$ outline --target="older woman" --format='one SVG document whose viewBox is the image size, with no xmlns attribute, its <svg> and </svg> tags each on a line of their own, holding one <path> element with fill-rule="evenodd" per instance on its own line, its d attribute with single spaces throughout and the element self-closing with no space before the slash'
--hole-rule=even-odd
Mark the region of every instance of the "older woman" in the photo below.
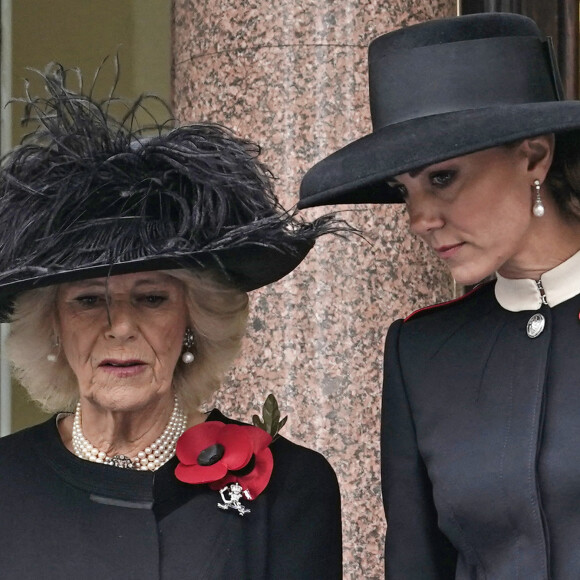
<svg viewBox="0 0 580 580">
<path fill-rule="evenodd" d="M 423 23 L 379 37 L 368 49 L 374 133 L 355 142 L 313 167 L 302 184 L 302 206 L 339 202 L 369 201 L 406 204 L 411 231 L 427 243 L 461 284 L 475 284 L 495 273 L 498 279 L 481 285 L 460 300 L 422 310 L 394 323 L 387 336 L 382 438 L 383 488 L 387 519 L 386 569 L 389 579 L 568 579 L 580 577 L 580 445 L 580 323 L 580 101 L 563 101 L 550 41 L 543 38 L 533 20 L 511 14 L 483 14 Z"/>
<path fill-rule="evenodd" d="M 272 192 L 268 171 L 255 159 L 258 148 L 219 126 L 204 124 L 136 130 L 140 101 L 132 105 L 113 99 L 100 103 L 67 88 L 65 71 L 55 64 L 45 74 L 48 97 L 28 98 L 27 115 L 39 128 L 5 158 L 0 174 L 0 303 L 4 318 L 12 323 L 8 346 L 16 375 L 41 407 L 57 415 L 45 423 L 0 439 L 0 567 L 2 579 L 47 578 L 121 579 L 188 578 L 341 578 L 340 499 L 335 475 L 323 456 L 278 436 L 280 417 L 273 398 L 267 400 L 264 422 L 254 426 L 233 422 L 215 409 L 206 415 L 199 408 L 210 399 L 239 350 L 248 312 L 248 291 L 278 280 L 297 266 L 319 236 L 341 226 L 326 217 L 308 224 L 283 211 Z M 121 121 L 111 115 L 115 105 L 122 107 Z"/>
</svg>

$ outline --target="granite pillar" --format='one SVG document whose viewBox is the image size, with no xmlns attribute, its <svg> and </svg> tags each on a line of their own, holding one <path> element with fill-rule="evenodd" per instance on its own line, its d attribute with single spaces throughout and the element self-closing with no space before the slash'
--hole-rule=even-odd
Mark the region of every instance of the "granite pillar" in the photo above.
<svg viewBox="0 0 580 580">
<path fill-rule="evenodd" d="M 369 580 L 383 577 L 383 548 L 385 525 L 380 492 L 379 455 L 382 355 L 385 331 L 392 320 L 430 303 L 451 298 L 454 291 L 452 279 L 421 243 L 407 234 L 405 210 L 399 206 L 342 206 L 342 216 L 364 233 L 364 239 L 331 237 L 320 241 L 303 264 L 283 281 L 251 294 L 252 309 L 244 352 L 217 398 L 218 407 L 233 417 L 249 421 L 270 391 L 277 396 L 283 413 L 290 417 L 284 435 L 324 453 L 338 474 L 343 500 L 344 578 Z M 309 166 L 335 149 L 370 131 L 367 91 L 366 60 L 368 41 L 382 33 L 414 22 L 457 14 L 455 0 L 281 0 L 275 3 L 262 0 L 175 0 L 173 20 L 173 82 L 175 111 L 180 119 L 217 121 L 264 145 L 263 158 L 277 177 L 276 193 L 287 208 L 296 204 L 300 177 Z M 319 215 L 328 209 L 304 210 L 306 218 Z"/>
</svg>

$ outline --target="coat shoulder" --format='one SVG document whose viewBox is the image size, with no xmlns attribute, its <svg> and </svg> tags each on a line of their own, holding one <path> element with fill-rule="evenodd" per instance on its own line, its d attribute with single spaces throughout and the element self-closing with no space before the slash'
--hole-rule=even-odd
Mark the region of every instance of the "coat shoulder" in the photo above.
<svg viewBox="0 0 580 580">
<path fill-rule="evenodd" d="M 414 311 L 402 321 L 405 326 L 416 323 L 423 320 L 431 320 L 464 315 L 473 310 L 478 309 L 485 303 L 495 301 L 494 292 L 495 281 L 490 281 L 477 286 L 465 294 L 461 296 L 448 301 L 427 306 Z"/>
<path fill-rule="evenodd" d="M 283 476 L 287 483 L 292 482 L 292 486 L 320 487 L 326 489 L 330 487 L 338 487 L 337 479 L 334 470 L 326 458 L 320 453 L 314 450 L 295 443 L 283 437 L 279 437 L 272 446 L 272 451 L 275 463 L 278 468 L 279 474 Z"/>
<path fill-rule="evenodd" d="M 14 462 L 21 465 L 23 454 L 28 454 L 35 446 L 35 440 L 39 437 L 43 438 L 47 436 L 57 418 L 51 417 L 49 420 L 41 424 L 26 428 L 0 438 L 0 465 Z"/>
<path fill-rule="evenodd" d="M 387 338 L 387 348 L 397 350 L 401 364 L 414 366 L 420 360 L 428 360 L 449 347 L 456 353 L 467 351 L 471 352 L 475 346 L 486 341 L 485 337 L 502 321 L 501 309 L 495 297 L 493 281 L 479 286 L 460 298 L 418 310 L 404 320 L 399 320 L 391 326 Z"/>
</svg>

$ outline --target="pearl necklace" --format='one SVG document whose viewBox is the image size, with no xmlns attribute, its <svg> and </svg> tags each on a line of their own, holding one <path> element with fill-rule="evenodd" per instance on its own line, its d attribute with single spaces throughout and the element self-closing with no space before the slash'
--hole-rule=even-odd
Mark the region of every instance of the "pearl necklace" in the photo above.
<svg viewBox="0 0 580 580">
<path fill-rule="evenodd" d="M 175 397 L 174 407 L 169 421 L 162 434 L 151 444 L 133 458 L 123 455 L 107 456 L 105 452 L 100 451 L 89 442 L 83 435 L 81 424 L 81 405 L 79 400 L 75 411 L 72 434 L 73 451 L 79 458 L 93 462 L 124 468 L 146 471 L 155 471 L 174 456 L 177 441 L 187 426 L 187 419 Z"/>
</svg>

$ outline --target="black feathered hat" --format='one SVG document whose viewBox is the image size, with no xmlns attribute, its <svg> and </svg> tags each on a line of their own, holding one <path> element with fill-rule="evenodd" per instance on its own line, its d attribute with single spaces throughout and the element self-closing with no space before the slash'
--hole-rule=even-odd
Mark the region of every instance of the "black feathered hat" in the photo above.
<svg viewBox="0 0 580 580">
<path fill-rule="evenodd" d="M 269 171 L 256 160 L 259 146 L 235 136 L 223 126 L 208 124 L 175 125 L 171 122 L 137 129 L 136 112 L 145 110 L 145 96 L 132 104 L 112 97 L 102 101 L 67 88 L 65 69 L 53 63 L 43 74 L 47 96 L 26 98 L 25 120 L 38 123 L 37 129 L 3 159 L 0 174 L 0 318 L 6 318 L 13 296 L 28 289 L 75 280 L 140 271 L 179 268 L 217 270 L 226 282 L 247 292 L 275 281 L 292 271 L 306 256 L 318 236 L 345 228 L 328 215 L 308 223 L 283 209 L 273 193 Z M 113 118 L 109 108 L 124 106 L 122 118 Z"/>
<path fill-rule="evenodd" d="M 378 37 L 369 45 L 369 82 L 373 133 L 351 143 L 318 163 L 307 172 L 301 184 L 299 208 L 338 203 L 396 203 L 402 201 L 398 190 L 387 187 L 387 178 L 455 157 L 529 137 L 580 128 L 580 101 L 563 101 L 561 86 L 550 39 L 544 38 L 533 20 L 516 14 L 487 13 L 430 21 L 407 27 Z"/>
</svg>

